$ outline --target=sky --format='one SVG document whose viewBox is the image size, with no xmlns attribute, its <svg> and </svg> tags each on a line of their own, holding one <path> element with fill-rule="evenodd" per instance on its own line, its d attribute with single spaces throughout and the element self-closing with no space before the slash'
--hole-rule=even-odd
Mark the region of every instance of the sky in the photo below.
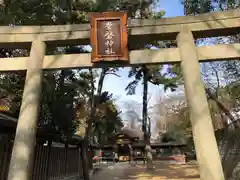
<svg viewBox="0 0 240 180">
<path fill-rule="evenodd" d="M 108 75 L 105 80 L 104 82 L 103 91 L 108 91 L 112 92 L 114 97 L 116 98 L 116 102 L 121 111 L 123 107 L 124 109 L 124 102 L 131 100 L 138 101 L 136 102 L 142 103 L 142 91 L 143 87 L 141 82 L 136 89 L 136 94 L 134 95 L 126 95 L 125 87 L 132 81 L 128 77 L 129 68 L 125 68 L 120 70 L 118 73 L 121 77 L 117 77 L 112 75 Z M 183 5 L 181 4 L 181 0 L 160 0 L 156 10 L 163 10 L 167 11 L 165 17 L 170 17 L 183 16 Z M 163 90 L 163 86 L 156 86 L 149 83 L 149 96 L 150 98 L 149 103 L 149 107 L 151 107 L 157 102 L 155 101 L 159 99 L 159 95 L 166 95 Z"/>
</svg>

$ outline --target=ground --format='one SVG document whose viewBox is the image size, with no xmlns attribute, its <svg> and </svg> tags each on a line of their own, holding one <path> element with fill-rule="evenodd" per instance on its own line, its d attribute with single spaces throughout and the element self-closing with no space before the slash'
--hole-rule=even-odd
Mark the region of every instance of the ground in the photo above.
<svg viewBox="0 0 240 180">
<path fill-rule="evenodd" d="M 95 173 L 95 174 L 92 178 L 92 180 L 160 180 L 164 180 L 168 179 L 173 180 L 200 180 L 200 178 L 198 168 L 196 162 L 192 162 L 185 164 L 177 164 L 179 165 L 168 164 L 161 162 L 155 162 L 155 167 L 154 171 L 150 172 L 147 172 L 145 167 L 143 166 L 145 165 L 134 165 L 126 163 L 119 163 L 114 165 L 110 165 Z"/>
</svg>

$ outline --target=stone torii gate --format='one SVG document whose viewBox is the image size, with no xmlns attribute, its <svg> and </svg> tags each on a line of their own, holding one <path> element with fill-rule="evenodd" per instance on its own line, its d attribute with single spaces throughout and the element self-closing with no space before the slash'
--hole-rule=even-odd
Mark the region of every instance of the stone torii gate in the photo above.
<svg viewBox="0 0 240 180">
<path fill-rule="evenodd" d="M 217 45 L 211 46 L 196 47 L 194 43 L 194 39 L 204 37 L 209 37 L 227 35 L 233 35 L 240 32 L 240 11 L 236 11 L 211 13 L 198 16 L 167 18 L 156 20 L 131 20 L 128 22 L 130 45 L 135 43 L 142 44 L 149 42 L 151 40 L 177 40 L 178 48 L 173 48 L 154 50 L 134 50 L 130 51 L 130 60 L 128 65 L 147 64 L 161 64 L 180 63 L 185 83 L 186 96 L 190 112 L 194 139 L 200 171 L 200 177 L 204 180 L 224 180 L 224 176 L 214 132 L 209 109 L 203 83 L 201 79 L 199 62 L 240 59 L 240 44 Z M 39 103 L 39 99 L 41 91 L 42 77 L 42 71 L 46 69 L 53 69 L 99 67 L 108 65 L 101 64 L 95 65 L 91 63 L 91 58 L 90 54 L 74 54 L 52 55 L 45 55 L 47 45 L 74 45 L 72 44 L 84 45 L 89 44 L 90 32 L 90 24 L 84 24 L 83 25 L 31 26 L 0 27 L 0 46 L 3 48 L 9 47 L 24 48 L 31 48 L 30 57 L 0 58 L 0 71 L 12 71 L 27 70 L 26 80 L 18 123 L 9 171 L 8 180 L 30 180 L 31 169 L 33 160 Z"/>
</svg>

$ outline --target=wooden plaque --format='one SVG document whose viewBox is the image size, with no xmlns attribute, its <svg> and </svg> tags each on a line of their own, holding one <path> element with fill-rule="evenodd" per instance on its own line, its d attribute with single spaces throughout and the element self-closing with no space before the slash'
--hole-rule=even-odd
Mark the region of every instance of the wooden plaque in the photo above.
<svg viewBox="0 0 240 180">
<path fill-rule="evenodd" d="M 90 17 L 91 19 L 91 41 L 92 51 L 91 56 L 93 64 L 94 63 L 104 61 L 128 61 L 129 59 L 128 48 L 128 42 L 127 19 L 127 13 L 123 12 L 105 12 L 103 13 L 92 13 Z"/>
</svg>

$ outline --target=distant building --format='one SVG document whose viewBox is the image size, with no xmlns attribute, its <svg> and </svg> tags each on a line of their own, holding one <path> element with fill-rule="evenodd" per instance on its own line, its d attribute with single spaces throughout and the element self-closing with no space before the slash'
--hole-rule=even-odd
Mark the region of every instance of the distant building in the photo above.
<svg viewBox="0 0 240 180">
<path fill-rule="evenodd" d="M 5 99 L 0 99 L 0 112 L 5 112 L 10 111 L 10 101 L 8 99 L 4 98 Z"/>
</svg>

